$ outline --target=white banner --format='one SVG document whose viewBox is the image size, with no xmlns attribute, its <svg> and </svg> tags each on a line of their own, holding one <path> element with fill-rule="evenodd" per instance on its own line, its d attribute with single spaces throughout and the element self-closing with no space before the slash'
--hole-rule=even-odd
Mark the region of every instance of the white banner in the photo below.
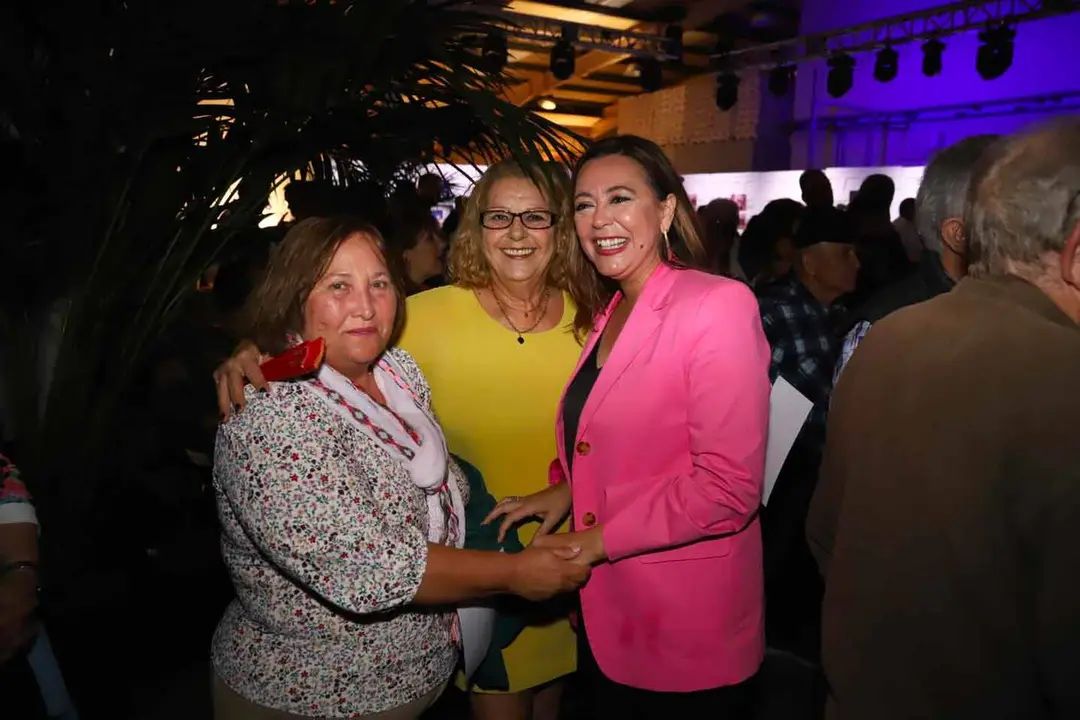
<svg viewBox="0 0 1080 720">
<path fill-rule="evenodd" d="M 695 207 L 700 207 L 717 198 L 732 199 L 740 208 L 741 227 L 773 200 L 790 198 L 801 202 L 801 191 L 798 183 L 802 170 L 768 172 L 688 174 L 684 176 L 684 185 Z M 923 167 L 896 167 L 830 168 L 823 170 L 833 185 L 835 203 L 846 206 L 867 176 L 874 174 L 888 175 L 896 185 L 892 214 L 895 219 L 899 214 L 899 205 L 904 199 L 915 197 L 923 172 Z M 432 170 L 442 175 L 454 196 L 469 195 L 474 182 L 486 168 L 463 166 L 458 169 L 448 165 L 432 166 Z"/>
</svg>

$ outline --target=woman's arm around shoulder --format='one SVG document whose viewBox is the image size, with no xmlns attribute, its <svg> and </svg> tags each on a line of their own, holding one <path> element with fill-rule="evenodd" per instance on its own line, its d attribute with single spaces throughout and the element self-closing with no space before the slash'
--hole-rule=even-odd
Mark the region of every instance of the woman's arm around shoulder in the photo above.
<svg viewBox="0 0 1080 720">
<path fill-rule="evenodd" d="M 757 299 L 747 287 L 732 280 L 703 286 L 697 310 L 682 322 L 688 354 L 684 361 L 687 386 L 687 418 L 692 470 L 657 483 L 605 524 L 603 536 L 606 553 L 611 560 L 675 546 L 718 535 L 742 531 L 754 518 L 760 505 L 768 427 L 770 384 L 768 374 L 770 352 L 760 321 Z"/>
</svg>

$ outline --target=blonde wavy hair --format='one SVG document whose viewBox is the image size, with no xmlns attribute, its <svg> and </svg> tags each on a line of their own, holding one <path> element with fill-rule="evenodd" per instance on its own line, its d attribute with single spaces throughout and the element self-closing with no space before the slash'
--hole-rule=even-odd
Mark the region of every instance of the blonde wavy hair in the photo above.
<svg viewBox="0 0 1080 720">
<path fill-rule="evenodd" d="M 465 202 L 460 222 L 450 244 L 448 267 L 450 278 L 455 285 L 469 289 L 490 288 L 492 281 L 492 269 L 484 253 L 483 232 L 480 217 L 487 205 L 494 185 L 505 179 L 527 179 L 533 182 L 547 201 L 549 210 L 556 215 L 553 230 L 555 247 L 546 277 L 546 284 L 570 295 L 576 307 L 594 307 L 602 292 L 595 270 L 579 247 L 574 222 L 568 168 L 555 163 L 526 167 L 509 158 L 493 165 L 482 176 Z M 587 329 L 575 326 L 575 336 L 581 341 Z"/>
</svg>

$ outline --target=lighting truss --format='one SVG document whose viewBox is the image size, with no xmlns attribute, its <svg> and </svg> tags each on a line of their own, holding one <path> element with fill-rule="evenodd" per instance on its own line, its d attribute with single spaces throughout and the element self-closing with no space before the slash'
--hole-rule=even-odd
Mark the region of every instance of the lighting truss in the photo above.
<svg viewBox="0 0 1080 720">
<path fill-rule="evenodd" d="M 494 7 L 470 7 L 470 12 L 481 12 L 491 17 L 493 25 L 497 26 L 509 37 L 515 37 L 540 46 L 552 46 L 561 39 L 564 24 L 576 28 L 576 39 L 571 43 L 577 48 L 602 51 L 642 58 L 655 58 L 661 60 L 678 60 L 676 56 L 669 54 L 668 47 L 670 40 L 662 35 L 607 28 L 575 23 L 568 23 L 558 20 L 513 12 Z"/>
<path fill-rule="evenodd" d="M 996 23 L 1014 24 L 1080 11 L 1080 0 L 962 0 L 926 10 L 904 14 L 826 32 L 719 54 L 711 57 L 718 67 L 734 70 L 764 69 L 783 64 L 796 63 L 843 53 L 849 54 L 870 51 L 881 48 L 984 29 Z"/>
<path fill-rule="evenodd" d="M 1080 111 L 1080 92 L 1059 92 L 1034 96 L 891 111 L 868 111 L 832 116 L 824 116 L 811 120 L 801 120 L 790 125 L 792 130 L 808 130 L 815 126 L 832 130 L 878 129 L 885 127 L 891 130 L 905 130 L 918 123 L 958 121 L 1006 116 L 1075 114 Z"/>
</svg>

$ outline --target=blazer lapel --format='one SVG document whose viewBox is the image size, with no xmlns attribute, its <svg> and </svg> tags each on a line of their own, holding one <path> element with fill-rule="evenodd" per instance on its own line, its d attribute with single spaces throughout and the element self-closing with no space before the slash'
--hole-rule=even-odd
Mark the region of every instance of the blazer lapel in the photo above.
<svg viewBox="0 0 1080 720">
<path fill-rule="evenodd" d="M 611 391 L 639 353 L 658 330 L 661 324 L 662 315 L 660 311 L 666 302 L 669 291 L 677 272 L 665 264 L 661 264 L 648 281 L 641 296 L 632 311 L 600 373 L 583 409 L 575 442 L 579 441 L 607 394 Z M 593 342 L 583 351 L 582 358 L 586 357 L 601 336 L 619 297 L 618 295 L 609 307 L 602 324 L 594 332 Z"/>
<path fill-rule="evenodd" d="M 570 386 L 588 357 L 599 340 L 610 318 L 612 312 L 617 305 L 622 293 L 616 293 L 602 314 L 597 317 L 592 330 L 587 337 L 574 370 L 567 382 L 559 401 L 556 418 L 557 455 L 562 465 L 564 473 L 569 476 L 568 470 L 569 466 L 565 451 L 565 444 L 563 440 L 565 433 L 565 427 L 563 419 L 563 412 L 566 394 Z"/>
</svg>

